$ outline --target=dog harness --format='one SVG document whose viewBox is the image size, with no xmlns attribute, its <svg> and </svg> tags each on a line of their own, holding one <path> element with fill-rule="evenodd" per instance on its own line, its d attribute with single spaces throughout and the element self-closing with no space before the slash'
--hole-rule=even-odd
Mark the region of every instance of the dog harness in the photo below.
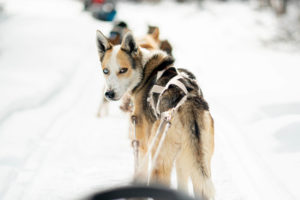
<svg viewBox="0 0 300 200">
<path fill-rule="evenodd" d="M 165 86 L 161 86 L 156 84 L 152 87 L 149 93 L 149 96 L 147 100 L 150 104 L 154 112 L 154 114 L 156 117 L 157 118 L 161 115 L 163 116 L 167 114 L 165 113 L 170 111 L 171 110 L 166 111 L 163 113 L 162 114 L 159 108 L 162 97 L 165 91 L 168 90 L 171 85 L 175 85 L 176 86 L 184 92 L 184 96 L 181 99 L 176 105 L 176 106 L 171 109 L 173 111 L 177 110 L 186 100 L 187 98 L 188 91 L 186 87 L 179 79 L 182 79 L 187 78 L 186 76 L 181 73 L 180 73 L 174 68 L 176 71 L 177 75 L 170 79 Z M 169 69 L 169 67 L 165 69 L 157 72 L 156 81 L 156 82 L 163 76 L 164 72 L 165 72 Z M 157 102 L 155 107 L 154 97 L 154 94 L 159 94 Z"/>
<path fill-rule="evenodd" d="M 139 146 L 139 142 L 136 137 L 136 131 L 135 126 L 137 121 L 136 116 L 132 116 L 132 120 L 134 127 L 134 135 L 135 139 L 131 142 L 134 150 L 135 174 L 135 179 L 137 179 L 139 175 L 139 170 L 141 170 L 147 161 L 150 154 L 159 137 L 160 139 L 152 161 L 150 171 L 152 172 L 154 167 L 161 148 L 164 142 L 167 132 L 171 125 L 171 120 L 174 112 L 186 101 L 187 97 L 188 91 L 186 87 L 179 79 L 189 78 L 182 73 L 179 73 L 175 68 L 177 75 L 170 79 L 165 86 L 161 86 L 156 84 L 152 87 L 149 93 L 149 96 L 147 100 L 150 104 L 154 112 L 155 116 L 161 120 L 158 128 L 150 144 L 146 154 L 144 158 L 140 164 L 138 159 L 139 155 L 139 151 L 138 150 Z M 176 105 L 176 106 L 168 110 L 161 113 L 159 107 L 162 97 L 163 93 L 168 90 L 171 85 L 174 85 L 184 92 L 184 95 Z M 170 67 L 165 69 L 157 72 L 156 83 Z M 155 105 L 153 94 L 159 94 L 157 101 L 156 106 Z M 151 173 L 150 173 L 148 181 L 150 180 Z"/>
</svg>

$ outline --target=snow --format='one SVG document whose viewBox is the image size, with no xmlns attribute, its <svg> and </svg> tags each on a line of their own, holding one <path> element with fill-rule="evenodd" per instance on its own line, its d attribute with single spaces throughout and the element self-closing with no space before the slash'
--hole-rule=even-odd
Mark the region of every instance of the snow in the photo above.
<svg viewBox="0 0 300 200">
<path fill-rule="evenodd" d="M 133 158 L 128 135 L 129 126 L 128 117 L 119 110 L 116 103 L 110 104 L 110 114 L 100 119 L 96 117 L 97 110 L 102 94 L 103 81 L 97 56 L 95 42 L 95 30 L 100 28 L 103 33 L 108 33 L 111 27 L 110 23 L 97 21 L 83 11 L 80 2 L 68 0 L 8 0 L 4 1 L 4 13 L 0 13 L 0 107 L 0 200 L 75 199 L 94 191 L 109 187 L 128 183 L 133 174 Z M 188 68 L 196 74 L 215 121 L 215 154 L 213 158 L 213 178 L 216 188 L 216 199 L 279 199 L 300 199 L 300 114 L 299 71 L 300 61 L 299 52 L 290 44 L 279 45 L 275 48 L 269 45 L 265 46 L 265 41 L 274 36 L 276 20 L 271 13 L 256 11 L 251 4 L 232 1 L 228 3 L 207 2 L 201 7 L 193 3 L 179 5 L 171 2 L 164 2 L 160 4 L 141 4 L 119 3 L 117 18 L 127 21 L 136 36 L 145 34 L 147 24 L 159 25 L 161 32 L 161 38 L 167 38 L 173 46 L 176 66 Z"/>
</svg>

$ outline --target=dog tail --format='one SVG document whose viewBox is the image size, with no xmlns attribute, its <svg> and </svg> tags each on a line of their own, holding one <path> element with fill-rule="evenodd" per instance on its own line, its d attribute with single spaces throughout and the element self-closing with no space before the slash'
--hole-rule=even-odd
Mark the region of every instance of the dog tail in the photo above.
<svg viewBox="0 0 300 200">
<path fill-rule="evenodd" d="M 209 112 L 205 111 L 197 112 L 197 110 L 193 110 L 192 115 L 193 115 L 192 119 L 195 119 L 190 121 L 190 126 L 192 145 L 194 149 L 195 155 L 196 153 L 197 163 L 198 163 L 203 175 L 210 177 L 211 175 L 210 164 L 214 149 L 214 123 L 212 118 Z"/>
<path fill-rule="evenodd" d="M 214 186 L 212 182 L 211 175 L 211 159 L 213 154 L 214 148 L 214 123 L 213 119 L 208 111 L 204 110 L 198 112 L 195 108 L 192 113 L 194 119 L 190 125 L 192 145 L 195 160 L 194 165 L 193 175 L 191 176 L 194 187 L 194 192 L 195 190 L 196 195 L 204 199 L 213 199 L 215 192 Z"/>
</svg>

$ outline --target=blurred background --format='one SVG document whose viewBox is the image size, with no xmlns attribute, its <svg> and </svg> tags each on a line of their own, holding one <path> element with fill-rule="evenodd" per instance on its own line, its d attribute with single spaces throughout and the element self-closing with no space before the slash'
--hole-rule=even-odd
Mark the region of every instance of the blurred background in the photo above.
<svg viewBox="0 0 300 200">
<path fill-rule="evenodd" d="M 0 0 L 0 196 L 1 200 L 75 199 L 94 191 L 130 182 L 133 172 L 133 156 L 128 135 L 129 126 L 128 116 L 120 111 L 117 103 L 110 103 L 109 113 L 105 116 L 97 117 L 98 108 L 103 96 L 102 90 L 104 83 L 95 43 L 95 34 L 97 28 L 108 36 L 116 20 L 123 20 L 136 37 L 146 35 L 148 25 L 160 27 L 160 37 L 169 41 L 173 48 L 173 54 L 176 61 L 175 66 L 187 68 L 196 75 L 215 120 L 215 151 L 212 167 L 213 179 L 216 189 L 216 199 L 229 200 L 252 199 L 300 199 L 300 89 L 300 0 L 180 0 L 176 1 L 150 0 L 121 1 L 97 0 Z M 173 188 L 177 187 L 174 174 L 172 178 Z"/>
</svg>

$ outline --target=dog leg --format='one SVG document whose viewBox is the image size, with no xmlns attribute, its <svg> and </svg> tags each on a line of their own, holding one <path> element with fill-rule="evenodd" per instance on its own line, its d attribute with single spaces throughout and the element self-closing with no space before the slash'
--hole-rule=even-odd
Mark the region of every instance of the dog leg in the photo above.
<svg viewBox="0 0 300 200">
<path fill-rule="evenodd" d="M 137 183 L 142 184 L 146 184 L 148 180 L 148 170 L 149 158 L 146 158 L 145 156 L 147 152 L 147 148 L 146 147 L 142 142 L 139 147 L 139 152 L 138 161 L 139 161 L 138 165 L 138 169 L 135 175 L 134 176 L 134 182 Z"/>
<path fill-rule="evenodd" d="M 152 184 L 154 183 L 162 184 L 166 186 L 170 186 L 171 177 L 171 173 L 176 156 L 177 156 L 180 149 L 178 145 L 176 145 L 172 139 L 172 135 L 167 135 L 164 141 L 155 161 L 153 160 L 158 146 L 155 146 L 154 147 L 151 153 L 152 157 L 152 170 L 150 173 L 150 178 L 149 182 Z M 166 134 L 171 133 L 172 133 L 172 127 L 168 130 L 171 131 Z M 159 141 L 157 144 L 158 145 Z"/>
<path fill-rule="evenodd" d="M 130 97 L 129 94 L 126 94 L 122 99 L 122 105 L 121 103 L 120 108 L 123 112 L 127 112 L 131 113 L 133 109 L 132 102 Z"/>
<path fill-rule="evenodd" d="M 151 173 L 150 184 L 162 184 L 166 186 L 170 186 L 171 177 L 171 173 L 173 166 L 173 159 L 166 158 L 165 156 L 158 156 L 156 162 L 154 167 L 153 165 L 153 169 Z"/>
<path fill-rule="evenodd" d="M 186 164 L 186 163 L 183 156 L 182 158 L 182 153 L 181 155 L 179 155 L 176 161 L 176 169 L 177 181 L 177 185 L 178 189 L 186 193 L 188 193 L 188 185 L 189 173 L 187 169 L 186 170 L 184 165 Z"/>
<path fill-rule="evenodd" d="M 149 158 L 146 158 L 146 156 L 148 148 L 148 137 L 150 129 L 150 125 L 142 116 L 137 113 L 139 112 L 133 112 L 131 118 L 131 120 L 135 120 L 135 124 L 136 138 L 139 142 L 139 147 L 138 164 L 138 168 L 136 173 L 134 176 L 134 182 L 139 183 L 146 184 L 148 181 L 148 166 Z"/>
<path fill-rule="evenodd" d="M 101 118 L 99 117 L 104 116 L 108 114 L 108 106 L 109 102 L 108 101 L 104 96 L 102 100 L 100 103 L 98 110 L 97 117 Z"/>
<path fill-rule="evenodd" d="M 142 185 L 146 185 L 148 181 L 148 169 L 149 159 L 147 158 L 145 158 L 146 152 L 147 154 L 147 149 L 145 145 L 144 144 L 140 144 L 139 149 L 139 159 L 138 157 L 139 163 L 137 172 L 135 172 L 133 182 L 133 184 Z M 130 198 L 127 200 L 148 200 L 148 198 Z"/>
</svg>

